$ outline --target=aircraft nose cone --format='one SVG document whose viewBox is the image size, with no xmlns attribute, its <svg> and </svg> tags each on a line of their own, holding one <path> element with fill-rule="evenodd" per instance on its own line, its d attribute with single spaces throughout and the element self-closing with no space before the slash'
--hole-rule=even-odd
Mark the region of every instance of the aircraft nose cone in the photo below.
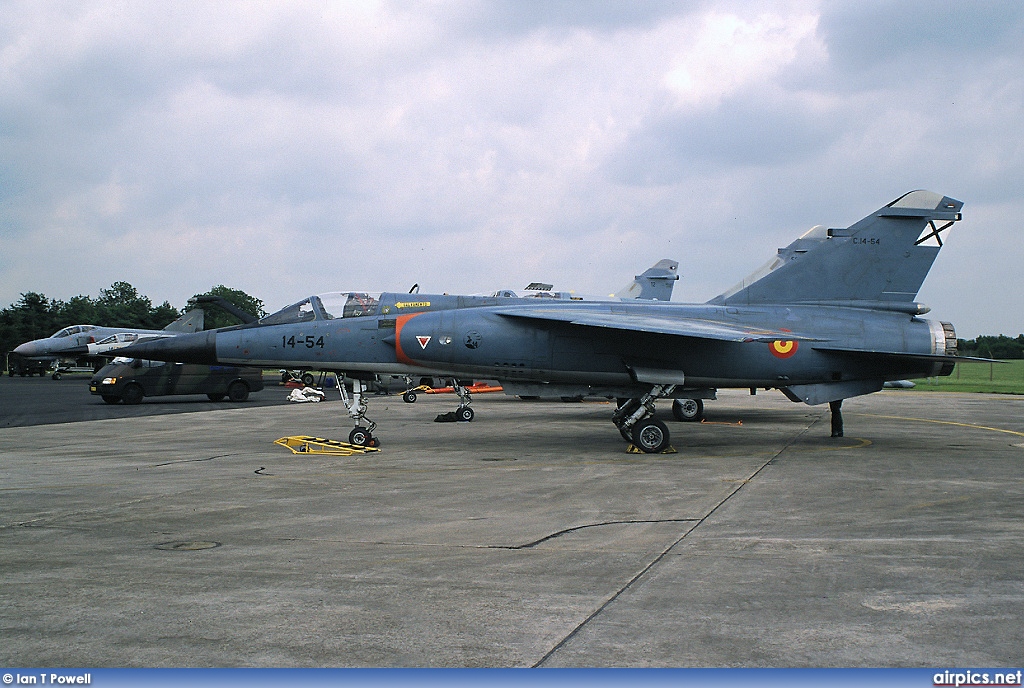
<svg viewBox="0 0 1024 688">
<path fill-rule="evenodd" d="M 38 346 L 35 342 L 26 342 L 16 347 L 13 351 L 13 353 L 26 357 L 30 357 L 40 355 L 40 350 Z"/>
</svg>

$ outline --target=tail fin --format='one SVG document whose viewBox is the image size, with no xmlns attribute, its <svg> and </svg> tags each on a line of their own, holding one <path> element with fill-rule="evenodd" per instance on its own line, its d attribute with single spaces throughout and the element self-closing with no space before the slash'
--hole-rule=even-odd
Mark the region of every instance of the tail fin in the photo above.
<svg viewBox="0 0 1024 688">
<path fill-rule="evenodd" d="M 198 332 L 202 330 L 204 325 L 204 310 L 197 308 L 187 312 L 179 318 L 162 329 L 169 332 L 188 333 Z"/>
<path fill-rule="evenodd" d="M 678 269 L 679 262 L 668 259 L 662 259 L 640 275 L 636 276 L 635 280 L 612 295 L 616 298 L 670 301 L 675 281 L 679 280 Z"/>
<path fill-rule="evenodd" d="M 925 307 L 912 303 L 942 245 L 941 233 L 961 218 L 962 202 L 932 192 L 920 190 L 908 193 L 845 229 L 813 228 L 787 247 L 779 250 L 777 258 L 732 289 L 708 301 L 713 304 L 827 303 L 837 305 L 854 305 L 912 312 L 926 312 Z"/>
</svg>

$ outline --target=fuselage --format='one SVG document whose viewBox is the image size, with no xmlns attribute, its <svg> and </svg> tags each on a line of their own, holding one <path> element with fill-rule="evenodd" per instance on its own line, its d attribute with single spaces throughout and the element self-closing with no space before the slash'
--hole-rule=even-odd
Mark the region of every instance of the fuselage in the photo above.
<svg viewBox="0 0 1024 688">
<path fill-rule="evenodd" d="M 182 336 L 133 347 L 139 357 L 252 366 L 313 368 L 356 374 L 440 375 L 509 381 L 621 386 L 644 381 L 638 371 L 684 381 L 687 386 L 714 388 L 739 387 L 776 387 L 864 380 L 897 380 L 941 374 L 941 364 L 925 359 L 875 359 L 835 351 L 882 352 L 929 355 L 945 355 L 941 325 L 906 313 L 810 305 L 737 307 L 721 305 L 620 301 L 571 303 L 572 311 L 600 318 L 622 316 L 655 320 L 724 323 L 756 331 L 793 332 L 794 339 L 731 341 L 613 327 L 600 327 L 515 314 L 520 307 L 538 315 L 546 308 L 566 309 L 566 303 L 503 297 L 341 292 L 308 298 L 254 324 Z M 153 347 L 148 355 L 141 347 Z"/>
</svg>

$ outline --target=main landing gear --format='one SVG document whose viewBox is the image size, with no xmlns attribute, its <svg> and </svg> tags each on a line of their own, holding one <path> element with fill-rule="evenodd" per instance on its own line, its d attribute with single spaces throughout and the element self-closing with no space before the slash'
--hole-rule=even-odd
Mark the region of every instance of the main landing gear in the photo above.
<svg viewBox="0 0 1024 688">
<path fill-rule="evenodd" d="M 670 446 L 670 434 L 666 425 L 653 417 L 656 399 L 672 395 L 676 385 L 655 385 L 650 392 L 637 399 L 626 399 L 614 413 L 612 419 L 624 439 L 646 453 L 661 453 Z"/>
<path fill-rule="evenodd" d="M 440 414 L 435 418 L 435 422 L 468 422 L 472 421 L 475 415 L 473 410 L 470 406 L 471 402 L 471 395 L 467 387 L 463 384 L 461 380 L 455 379 L 452 386 L 455 393 L 459 398 L 460 402 L 458 408 L 454 411 Z"/>
</svg>

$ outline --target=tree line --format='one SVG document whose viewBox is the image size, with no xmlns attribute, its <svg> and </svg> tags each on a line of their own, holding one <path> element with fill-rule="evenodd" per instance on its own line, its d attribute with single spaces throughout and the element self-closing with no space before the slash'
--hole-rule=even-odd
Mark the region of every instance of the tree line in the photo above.
<svg viewBox="0 0 1024 688">
<path fill-rule="evenodd" d="M 162 329 L 193 307 L 200 296 L 210 295 L 223 297 L 242 310 L 260 318 L 266 315 L 262 301 L 241 291 L 219 285 L 204 294 L 195 294 L 181 312 L 166 301 L 155 306 L 149 298 L 138 293 L 137 289 L 127 282 L 117 281 L 109 288 L 101 290 L 97 298 L 80 295 L 66 301 L 50 298 L 37 292 L 24 292 L 18 301 L 0 312 L 0 355 L 27 341 L 48 337 L 66 326 L 80 324 L 157 330 Z M 237 324 L 236 318 L 215 307 L 205 309 L 204 328 L 211 329 Z"/>
<path fill-rule="evenodd" d="M 1001 334 L 997 336 L 980 336 L 973 340 L 958 340 L 958 355 L 998 359 L 1002 360 L 1013 359 L 1024 359 L 1024 333 L 1013 338 Z"/>
</svg>

